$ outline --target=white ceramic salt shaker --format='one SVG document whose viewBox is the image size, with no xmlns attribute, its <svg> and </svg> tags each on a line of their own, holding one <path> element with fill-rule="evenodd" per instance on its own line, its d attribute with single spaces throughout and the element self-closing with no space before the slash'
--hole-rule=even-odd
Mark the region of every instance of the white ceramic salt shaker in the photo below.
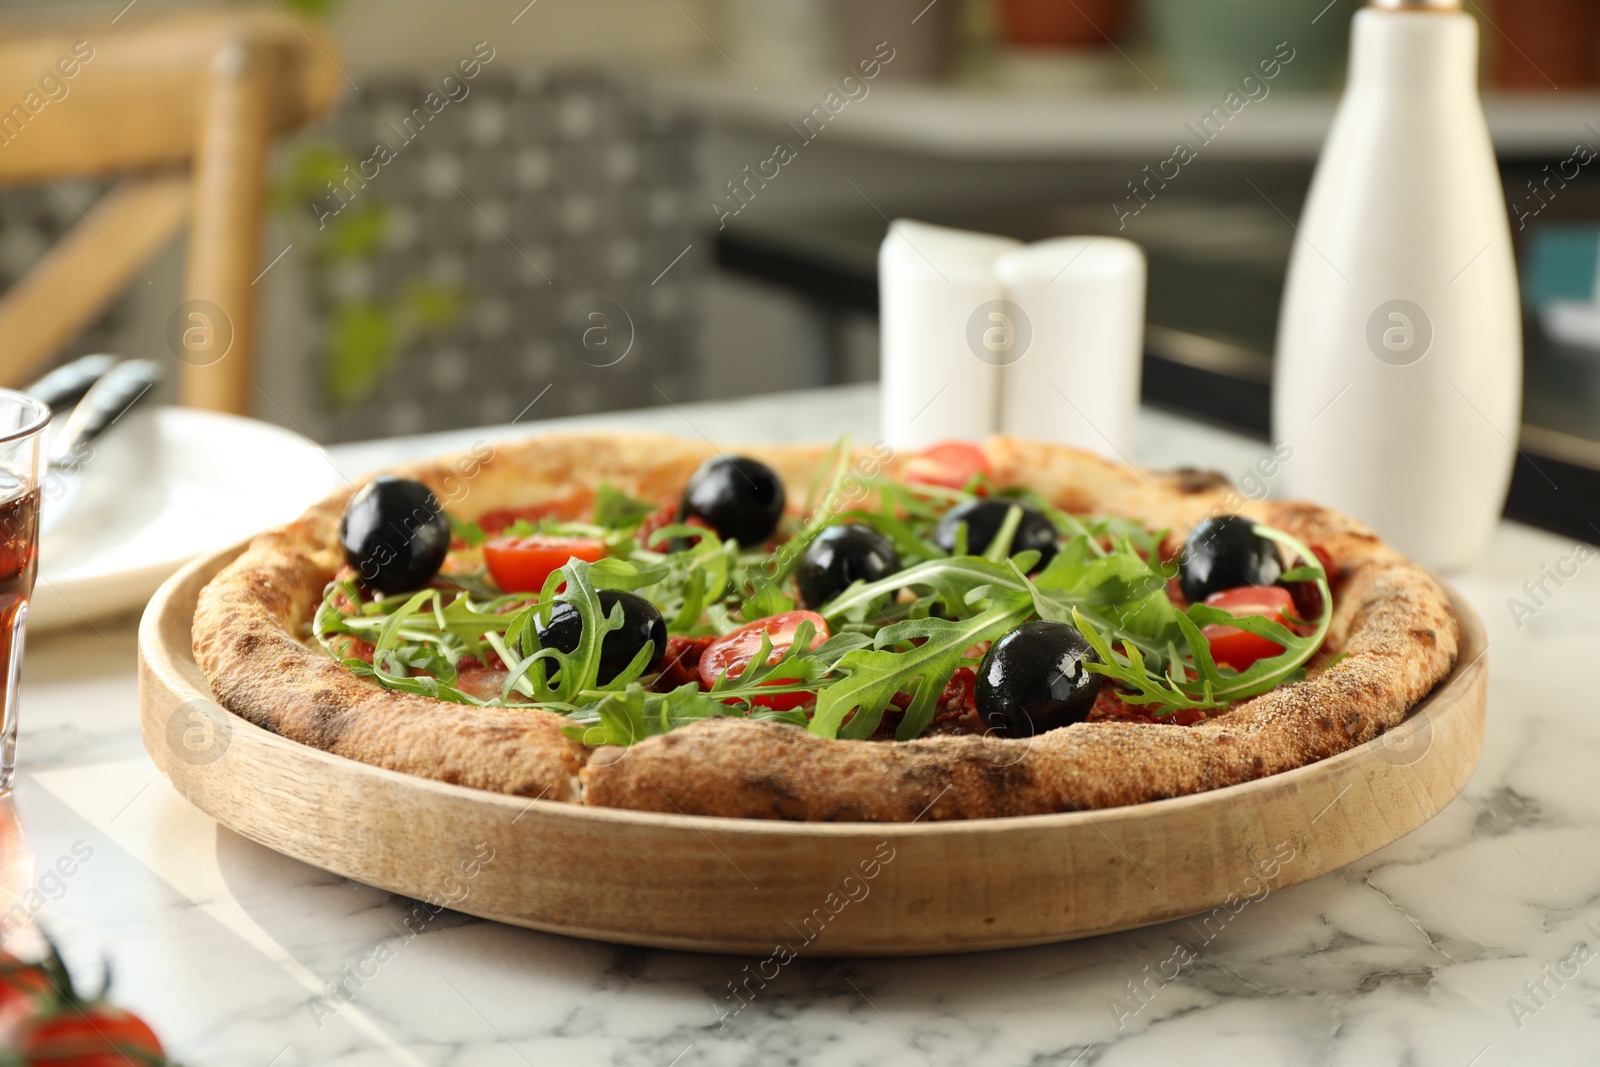
<svg viewBox="0 0 1600 1067">
<path fill-rule="evenodd" d="M 1134 242 L 1112 237 L 1066 237 L 1039 242 L 1005 256 L 996 263 L 996 273 L 1018 311 L 1014 328 L 1031 334 L 1026 349 L 1017 351 L 1002 375 L 999 428 L 1006 434 L 1072 445 L 1115 458 L 1132 456 L 1140 394 L 1147 270 L 1144 254 Z"/>
<path fill-rule="evenodd" d="M 1518 290 L 1501 178 L 1477 90 L 1478 24 L 1452 0 L 1378 0 L 1355 15 L 1350 79 L 1316 172 L 1294 245 L 1279 330 L 1273 405 L 1274 435 L 1293 449 L 1282 470 L 1286 490 L 1351 513 L 1410 556 L 1444 571 L 1466 567 L 1483 551 L 1499 519 L 1508 487 L 1520 422 L 1522 359 Z"/>
<path fill-rule="evenodd" d="M 982 330 L 977 331 L 977 348 L 970 334 L 973 326 L 984 323 L 985 310 L 1002 302 L 1005 296 L 993 270 L 996 259 L 1021 247 L 1017 240 L 901 219 L 893 221 L 879 252 L 882 434 L 894 448 L 915 449 L 948 439 L 980 440 L 997 429 L 1001 366 L 982 346 Z"/>
</svg>

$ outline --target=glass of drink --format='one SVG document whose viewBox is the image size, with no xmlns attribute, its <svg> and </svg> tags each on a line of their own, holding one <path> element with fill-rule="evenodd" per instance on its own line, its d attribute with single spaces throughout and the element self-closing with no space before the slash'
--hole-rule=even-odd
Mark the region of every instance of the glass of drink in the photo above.
<svg viewBox="0 0 1600 1067">
<path fill-rule="evenodd" d="M 44 404 L 24 394 L 0 388 L 0 687 L 0 796 L 10 790 L 13 775 L 19 686 L 27 609 L 36 576 L 41 473 L 45 464 L 45 429 L 52 413 Z"/>
</svg>

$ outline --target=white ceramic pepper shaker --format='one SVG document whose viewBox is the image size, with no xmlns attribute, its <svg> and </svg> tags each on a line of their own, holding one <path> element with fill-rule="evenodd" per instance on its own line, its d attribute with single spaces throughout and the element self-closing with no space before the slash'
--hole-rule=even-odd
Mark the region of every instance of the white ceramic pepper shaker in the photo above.
<svg viewBox="0 0 1600 1067">
<path fill-rule="evenodd" d="M 980 440 L 997 429 L 1001 365 L 978 357 L 967 337 L 975 313 L 1005 296 L 993 270 L 997 258 L 1022 246 L 1016 240 L 900 219 L 893 222 L 879 252 L 882 433 L 894 448 L 917 449 L 953 437 Z"/>
<path fill-rule="evenodd" d="M 1273 408 L 1274 434 L 1293 449 L 1282 471 L 1288 491 L 1349 512 L 1413 558 L 1446 571 L 1466 567 L 1484 550 L 1500 515 L 1509 483 L 1520 423 L 1522 360 L 1518 288 L 1500 174 L 1477 91 L 1478 25 L 1454 0 L 1377 0 L 1355 15 L 1350 80 L 1316 171 L 1294 246 L 1278 336 Z"/>
<path fill-rule="evenodd" d="M 1113 458 L 1133 455 L 1140 393 L 1147 268 L 1143 252 L 1134 242 L 1112 237 L 1066 237 L 1039 242 L 1005 256 L 996 263 L 996 273 L 1027 325 L 1029 344 L 1005 370 L 1001 386 L 1000 429 L 1007 434 L 1079 447 Z"/>
</svg>

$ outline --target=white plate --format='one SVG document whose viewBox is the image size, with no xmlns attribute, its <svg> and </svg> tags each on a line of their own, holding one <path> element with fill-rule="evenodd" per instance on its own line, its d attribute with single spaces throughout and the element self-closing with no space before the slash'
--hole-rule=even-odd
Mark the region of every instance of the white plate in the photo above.
<svg viewBox="0 0 1600 1067">
<path fill-rule="evenodd" d="M 30 630 L 76 624 L 105 615 L 141 608 L 164 579 L 192 558 L 240 540 L 261 529 L 293 519 L 341 481 L 326 455 L 306 438 L 270 424 L 234 416 L 181 408 L 161 408 L 129 415 L 128 424 L 109 431 L 84 469 L 84 485 L 69 514 L 40 544 L 40 575 L 28 610 Z"/>
</svg>

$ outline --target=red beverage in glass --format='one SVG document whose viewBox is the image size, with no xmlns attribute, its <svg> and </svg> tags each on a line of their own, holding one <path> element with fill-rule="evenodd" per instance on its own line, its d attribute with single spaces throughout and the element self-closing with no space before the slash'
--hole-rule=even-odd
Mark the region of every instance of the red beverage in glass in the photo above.
<svg viewBox="0 0 1600 1067">
<path fill-rule="evenodd" d="M 27 609 L 37 573 L 41 474 L 43 466 L 44 431 L 50 418 L 49 409 L 29 396 L 0 388 L 0 688 L 0 785 L 0 795 L 9 790 L 13 776 L 19 687 Z"/>
<path fill-rule="evenodd" d="M 34 488 L 18 492 L 16 486 L 0 487 L 0 497 L 4 497 L 8 488 L 14 494 L 0 503 L 0 635 L 13 635 L 9 642 L 0 640 L 0 681 L 8 691 L 17 685 L 22 647 L 22 630 L 26 617 L 26 607 L 35 583 L 37 569 L 40 489 Z"/>
</svg>

